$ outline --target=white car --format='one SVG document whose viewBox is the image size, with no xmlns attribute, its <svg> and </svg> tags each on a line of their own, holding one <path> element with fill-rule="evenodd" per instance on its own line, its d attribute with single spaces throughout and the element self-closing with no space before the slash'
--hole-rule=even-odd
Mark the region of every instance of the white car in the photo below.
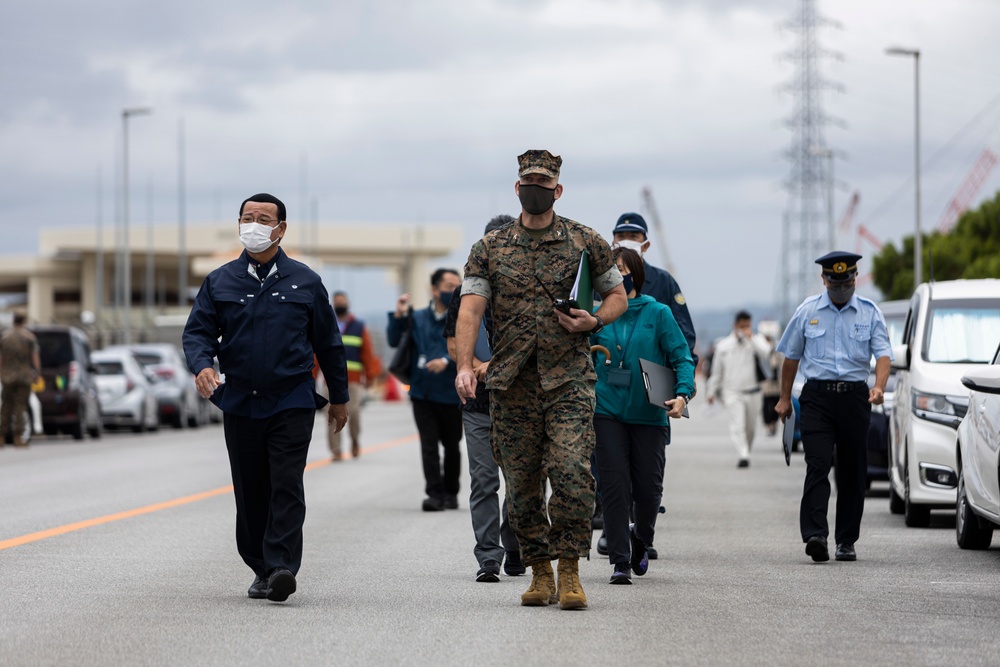
<svg viewBox="0 0 1000 667">
<path fill-rule="evenodd" d="M 151 378 L 132 353 L 125 349 L 115 348 L 92 353 L 91 360 L 95 368 L 95 380 L 100 401 L 102 421 L 105 427 L 129 427 L 136 433 L 157 430 L 159 426 L 158 405 Z"/>
<path fill-rule="evenodd" d="M 962 376 L 974 372 L 993 358 L 1000 335 L 1000 280 L 984 279 L 924 283 L 918 286 L 910 302 L 901 346 L 894 347 L 892 367 L 898 371 L 889 431 L 890 511 L 904 515 L 907 527 L 929 526 L 931 509 L 954 509 L 958 482 L 956 459 L 957 429 L 968 408 L 968 391 L 961 383 Z"/>
<path fill-rule="evenodd" d="M 163 343 L 146 343 L 148 344 L 116 345 L 113 349 L 126 349 L 132 352 L 140 363 L 154 375 L 153 390 L 158 399 L 160 423 L 168 423 L 177 428 L 189 427 L 194 428 L 209 422 L 209 402 L 201 398 L 196 389 L 193 376 L 187 368 L 182 351 L 174 345 Z"/>
<path fill-rule="evenodd" d="M 968 410 L 958 430 L 958 467 L 959 471 L 956 510 L 956 535 L 958 546 L 964 549 L 988 549 L 991 543 L 994 528 L 1000 525 L 1000 347 L 990 365 L 962 377 L 963 384 L 971 390 Z"/>
</svg>

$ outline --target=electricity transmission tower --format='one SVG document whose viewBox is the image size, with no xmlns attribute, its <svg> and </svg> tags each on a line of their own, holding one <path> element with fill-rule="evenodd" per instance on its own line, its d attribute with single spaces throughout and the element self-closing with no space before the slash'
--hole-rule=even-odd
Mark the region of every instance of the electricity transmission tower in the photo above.
<svg viewBox="0 0 1000 667">
<path fill-rule="evenodd" d="M 820 48 L 817 35 L 818 28 L 826 26 L 839 27 L 837 23 L 824 18 L 816 11 L 816 0 L 801 0 L 796 15 L 779 27 L 795 34 L 796 42 L 792 49 L 782 54 L 782 58 L 791 62 L 794 70 L 791 79 L 781 89 L 790 93 L 793 101 L 793 111 L 784 123 L 792 132 L 790 145 L 783 155 L 791 164 L 790 172 L 783 184 L 788 193 L 788 200 L 783 217 L 781 262 L 778 287 L 782 316 L 787 320 L 797 305 L 807 296 L 821 288 L 820 270 L 813 260 L 833 249 L 834 237 L 831 215 L 833 186 L 832 175 L 834 151 L 827 146 L 823 129 L 830 124 L 843 124 L 823 112 L 821 94 L 828 90 L 841 91 L 842 87 L 821 77 L 818 65 L 823 58 L 841 59 L 841 54 Z"/>
</svg>

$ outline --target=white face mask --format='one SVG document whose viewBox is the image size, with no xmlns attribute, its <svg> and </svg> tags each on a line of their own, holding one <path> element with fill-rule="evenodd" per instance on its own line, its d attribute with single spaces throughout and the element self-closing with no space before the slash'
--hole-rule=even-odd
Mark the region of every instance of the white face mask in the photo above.
<svg viewBox="0 0 1000 667">
<path fill-rule="evenodd" d="M 241 242 L 248 251 L 252 253 L 262 253 L 273 245 L 276 241 L 272 241 L 270 237 L 275 228 L 255 222 L 243 223 L 239 225 L 239 233 Z"/>
<path fill-rule="evenodd" d="M 622 240 L 616 242 L 615 245 L 619 247 L 626 248 L 634 251 L 641 256 L 644 254 L 643 248 L 644 242 L 640 242 L 632 240 Z"/>
</svg>

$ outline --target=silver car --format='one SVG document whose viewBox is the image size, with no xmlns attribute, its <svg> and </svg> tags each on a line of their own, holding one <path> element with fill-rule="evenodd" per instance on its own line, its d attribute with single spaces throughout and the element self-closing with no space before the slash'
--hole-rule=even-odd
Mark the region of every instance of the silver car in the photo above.
<svg viewBox="0 0 1000 667">
<path fill-rule="evenodd" d="M 990 546 L 994 529 L 1000 525 L 1000 437 L 1000 347 L 990 365 L 962 376 L 962 383 L 971 390 L 968 409 L 958 428 L 957 464 L 959 469 L 956 511 L 956 534 L 958 546 L 964 549 L 986 549 Z"/>
<path fill-rule="evenodd" d="M 127 349 L 109 349 L 92 353 L 91 357 L 95 370 L 95 380 L 101 405 L 102 420 L 105 427 L 127 427 L 138 433 L 157 430 L 159 426 L 158 405 L 151 377 Z"/>
<path fill-rule="evenodd" d="M 209 414 L 206 400 L 201 398 L 196 389 L 193 376 L 188 369 L 181 350 L 174 345 L 165 343 L 152 343 L 127 346 L 139 362 L 156 377 L 153 389 L 158 398 L 160 423 L 168 423 L 177 428 L 188 426 L 194 428 L 207 423 Z"/>
</svg>

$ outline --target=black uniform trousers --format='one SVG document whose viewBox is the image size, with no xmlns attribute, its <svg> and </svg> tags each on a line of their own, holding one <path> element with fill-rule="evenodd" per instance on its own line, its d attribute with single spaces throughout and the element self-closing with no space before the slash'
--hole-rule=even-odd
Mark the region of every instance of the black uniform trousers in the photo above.
<svg viewBox="0 0 1000 667">
<path fill-rule="evenodd" d="M 411 399 L 415 423 L 420 437 L 423 472 L 425 479 L 425 492 L 429 497 L 443 500 L 447 496 L 457 495 L 459 490 L 461 467 L 461 456 L 459 447 L 463 432 L 463 418 L 460 406 L 419 399 Z M 444 451 L 443 464 L 439 451 L 439 442 Z"/>
<path fill-rule="evenodd" d="M 803 542 L 816 535 L 826 538 L 829 534 L 827 515 L 831 490 L 829 475 L 835 456 L 836 460 L 835 476 L 837 487 L 836 522 L 835 539 L 837 544 L 854 544 L 859 536 L 866 489 L 867 463 L 867 440 L 871 409 L 868 402 L 869 392 L 865 383 L 856 383 L 854 389 L 841 393 L 825 391 L 809 381 L 803 389 L 800 398 L 800 427 L 807 468 L 800 510 L 800 529 Z"/>
<path fill-rule="evenodd" d="M 629 424 L 605 415 L 594 415 L 596 441 L 595 452 L 610 564 L 629 563 L 631 552 L 629 529 L 630 513 L 634 518 L 634 528 L 637 538 L 647 546 L 653 544 L 656 520 L 662 498 L 665 463 L 665 451 L 669 438 L 668 428 L 664 426 Z"/>
<path fill-rule="evenodd" d="M 246 564 L 259 576 L 265 577 L 277 567 L 297 573 L 301 564 L 303 547 L 302 530 L 306 513 L 303 478 L 316 412 L 309 407 L 283 410 L 268 418 L 256 419 L 228 414 L 224 414 L 224 431 L 231 467 L 237 511 L 236 534 L 238 551 Z"/>
</svg>

